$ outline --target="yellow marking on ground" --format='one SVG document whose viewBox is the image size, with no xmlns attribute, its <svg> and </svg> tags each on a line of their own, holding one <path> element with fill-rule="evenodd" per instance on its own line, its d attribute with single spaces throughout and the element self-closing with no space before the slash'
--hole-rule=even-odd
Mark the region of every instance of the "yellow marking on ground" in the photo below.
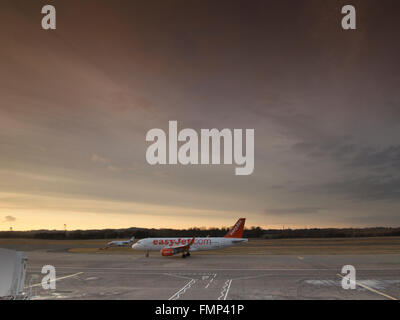
<svg viewBox="0 0 400 320">
<path fill-rule="evenodd" d="M 52 280 L 50 280 L 47 282 L 45 283 L 52 282 L 53 282 L 76 276 L 80 274 L 82 274 L 85 272 L 80 272 L 70 275 L 62 277 L 57 278 Z M 40 286 L 42 286 L 42 283 L 38 283 L 38 284 L 31 285 L 24 288 L 30 288 Z"/>
<path fill-rule="evenodd" d="M 357 286 L 358 285 L 372 292 L 385 297 L 392 300 L 398 300 L 398 299 L 384 293 L 372 288 L 368 287 L 368 286 L 356 281 L 355 280 Z M 339 274 L 336 275 L 340 276 L 338 277 L 345 278 L 343 275 Z"/>
</svg>

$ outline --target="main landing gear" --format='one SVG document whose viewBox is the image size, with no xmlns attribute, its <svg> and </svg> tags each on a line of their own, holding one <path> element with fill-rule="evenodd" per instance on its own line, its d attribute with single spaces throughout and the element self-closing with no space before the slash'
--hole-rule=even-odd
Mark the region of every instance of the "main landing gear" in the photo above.
<svg viewBox="0 0 400 320">
<path fill-rule="evenodd" d="M 186 257 L 190 256 L 190 253 L 188 252 L 186 253 L 184 253 L 182 254 L 182 258 L 186 258 Z"/>
</svg>

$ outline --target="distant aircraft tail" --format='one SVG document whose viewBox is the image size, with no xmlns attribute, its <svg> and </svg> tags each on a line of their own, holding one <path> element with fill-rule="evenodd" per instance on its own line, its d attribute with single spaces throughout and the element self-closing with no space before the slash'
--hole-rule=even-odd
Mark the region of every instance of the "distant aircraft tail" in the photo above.
<svg viewBox="0 0 400 320">
<path fill-rule="evenodd" d="M 246 218 L 240 218 L 236 223 L 229 231 L 224 237 L 227 238 L 242 238 Z"/>
</svg>

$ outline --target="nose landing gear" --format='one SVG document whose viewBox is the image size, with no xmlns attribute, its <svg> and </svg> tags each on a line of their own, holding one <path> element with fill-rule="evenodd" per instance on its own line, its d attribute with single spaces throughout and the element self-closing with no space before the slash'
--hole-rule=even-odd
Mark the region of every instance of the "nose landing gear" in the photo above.
<svg viewBox="0 0 400 320">
<path fill-rule="evenodd" d="M 190 253 L 188 252 L 186 253 L 184 253 L 182 254 L 182 258 L 186 258 L 186 257 L 190 256 Z"/>
</svg>

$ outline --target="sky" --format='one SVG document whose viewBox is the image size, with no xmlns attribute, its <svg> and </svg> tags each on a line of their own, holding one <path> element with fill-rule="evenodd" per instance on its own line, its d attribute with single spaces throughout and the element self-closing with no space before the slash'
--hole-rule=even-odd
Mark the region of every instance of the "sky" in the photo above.
<svg viewBox="0 0 400 320">
<path fill-rule="evenodd" d="M 227 0 L 215 1 L 152 0 L 146 1 L 0 0 L 0 230 L 61 229 L 83 229 L 141 227 L 219 227 L 233 225 L 238 217 L 247 217 L 247 226 L 272 228 L 400 226 L 400 82 L 399 5 L 397 0 L 327 1 L 314 0 L 248 1 Z M 149 165 L 146 161 L 146 133 L 153 128 L 167 129 L 169 120 L 177 120 L 179 128 L 208 129 L 238 128 L 255 130 L 255 169 L 251 176 L 235 176 L 234 165 Z M 350 3 L 356 7 L 358 29 L 345 31 L 341 28 L 341 7 Z M 41 29 L 41 7 L 47 4 L 55 5 L 57 15 L 57 30 Z"/>
</svg>

